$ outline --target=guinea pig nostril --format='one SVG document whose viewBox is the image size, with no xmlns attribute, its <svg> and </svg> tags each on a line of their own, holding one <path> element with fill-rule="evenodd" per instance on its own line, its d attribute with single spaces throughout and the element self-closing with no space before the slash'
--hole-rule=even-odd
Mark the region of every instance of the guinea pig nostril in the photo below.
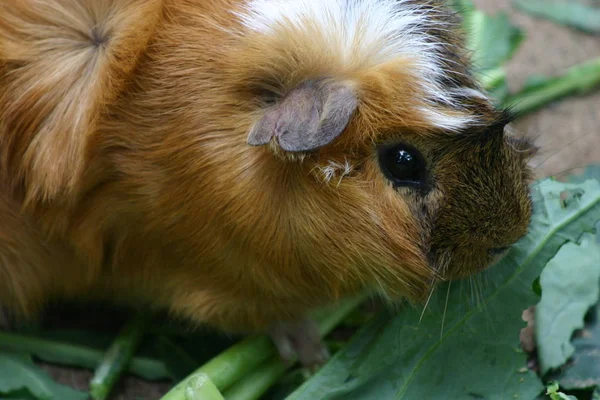
<svg viewBox="0 0 600 400">
<path fill-rule="evenodd" d="M 505 247 L 501 247 L 490 249 L 489 252 L 490 255 L 495 256 L 500 255 L 506 252 L 510 247 L 511 246 L 503 246 Z"/>
</svg>

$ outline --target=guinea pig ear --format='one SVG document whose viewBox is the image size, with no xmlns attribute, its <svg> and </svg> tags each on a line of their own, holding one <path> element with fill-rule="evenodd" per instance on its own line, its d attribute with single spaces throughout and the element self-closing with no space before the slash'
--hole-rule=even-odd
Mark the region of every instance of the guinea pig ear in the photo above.
<svg viewBox="0 0 600 400">
<path fill-rule="evenodd" d="M 2 179 L 23 195 L 27 204 L 57 199 L 74 193 L 86 166 L 90 141 L 102 112 L 121 92 L 153 33 L 162 11 L 162 0 L 71 0 L 51 1 L 19 0 L 15 1 L 0 1 L 0 172 Z"/>
<path fill-rule="evenodd" d="M 535 145 L 533 139 L 528 138 L 518 133 L 512 124 L 507 124 L 504 129 L 504 134 L 506 139 L 511 147 L 512 147 L 524 158 L 530 159 L 538 155 L 539 147 Z"/>
<path fill-rule="evenodd" d="M 248 136 L 248 144 L 255 146 L 265 145 L 275 138 L 283 150 L 291 152 L 311 151 L 329 144 L 344 131 L 358 105 L 358 101 L 354 89 L 346 83 L 317 82 L 309 81 L 302 84 L 291 91 L 277 104 L 266 110 L 262 118 L 254 125 Z"/>
</svg>

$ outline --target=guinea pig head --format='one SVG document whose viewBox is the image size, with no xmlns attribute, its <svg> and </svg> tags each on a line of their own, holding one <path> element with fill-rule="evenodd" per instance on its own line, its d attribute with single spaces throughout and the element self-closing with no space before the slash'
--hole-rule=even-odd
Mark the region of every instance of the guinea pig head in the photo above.
<svg viewBox="0 0 600 400">
<path fill-rule="evenodd" d="M 429 255 L 431 262 L 445 277 L 464 277 L 485 268 L 501 258 L 514 243 L 527 233 L 532 210 L 528 183 L 533 179 L 526 163 L 536 150 L 528 140 L 507 135 L 504 129 L 511 116 L 505 111 L 500 111 L 490 125 L 474 128 L 450 138 L 443 138 L 431 146 L 438 155 L 431 158 L 430 187 L 442 194 L 442 198 L 430 204 L 431 235 L 429 241 Z"/>
<path fill-rule="evenodd" d="M 296 236 L 314 237 L 314 246 L 300 250 L 308 262 L 338 273 L 339 277 L 355 277 L 367 286 L 376 287 L 390 297 L 423 298 L 434 281 L 464 277 L 485 269 L 526 233 L 531 215 L 528 161 L 535 149 L 527 140 L 509 136 L 505 128 L 510 122 L 511 112 L 497 108 L 472 76 L 470 63 L 451 15 L 440 4 L 412 2 L 414 38 L 404 35 L 405 52 L 394 48 L 393 37 L 384 45 L 367 48 L 368 37 L 356 36 L 351 56 L 336 58 L 336 42 L 319 36 L 314 24 L 304 30 L 301 24 L 278 25 L 278 33 L 255 42 L 257 58 L 247 57 L 247 63 L 265 68 L 255 68 L 247 86 L 262 85 L 268 96 L 247 135 L 248 144 L 265 148 L 279 160 L 281 168 L 299 171 L 302 189 L 297 193 L 305 197 L 296 200 L 299 222 L 294 227 Z M 269 55 L 284 47 L 289 57 L 269 61 Z M 385 4 L 393 8 L 392 2 L 357 2 Z M 267 42 L 269 49 L 257 50 Z M 367 23 L 370 17 L 363 15 L 362 22 Z M 273 82 L 272 76 L 285 77 Z"/>
</svg>

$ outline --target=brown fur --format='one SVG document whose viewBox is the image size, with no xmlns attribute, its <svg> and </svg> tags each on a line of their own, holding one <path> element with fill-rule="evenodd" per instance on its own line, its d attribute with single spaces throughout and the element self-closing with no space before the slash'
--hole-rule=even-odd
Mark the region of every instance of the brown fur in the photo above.
<svg viewBox="0 0 600 400">
<path fill-rule="evenodd" d="M 377 288 L 389 296 L 422 299 L 436 280 L 473 273 L 492 262 L 487 250 L 511 244 L 526 232 L 530 214 L 525 156 L 504 135 L 504 116 L 483 99 L 471 99 L 459 107 L 435 106 L 446 113 L 477 115 L 484 123 L 463 133 L 447 133 L 433 127 L 418 107 L 427 107 L 410 58 L 374 65 L 359 59 L 344 66 L 322 48 L 320 38 L 291 31 L 271 39 L 258 35 L 237 36 L 226 31 L 239 29 L 239 24 L 228 12 L 239 7 L 241 0 L 66 0 L 59 2 L 8 0 L 0 3 L 0 258 L 0 303 L 25 316 L 33 315 L 48 299 L 94 297 L 153 306 L 230 331 L 263 330 L 281 320 L 301 318 L 308 309 L 366 289 Z M 268 106 L 305 81 L 320 78 L 355 82 L 359 107 L 346 129 L 333 143 L 313 152 L 290 155 L 273 146 L 251 147 L 246 136 Z M 394 189 L 379 170 L 375 145 L 398 140 L 415 145 L 428 160 L 431 189 L 425 195 L 409 189 Z M 475 88 L 477 84 L 463 74 L 470 69 L 458 33 L 451 30 L 439 33 L 456 59 L 447 84 Z M 323 168 L 347 163 L 351 168 L 335 178 L 323 181 Z"/>
</svg>

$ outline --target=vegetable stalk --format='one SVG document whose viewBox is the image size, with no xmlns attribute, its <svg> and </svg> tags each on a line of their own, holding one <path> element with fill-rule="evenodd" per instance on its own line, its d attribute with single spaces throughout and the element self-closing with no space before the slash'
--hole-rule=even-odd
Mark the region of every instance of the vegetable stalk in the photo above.
<svg viewBox="0 0 600 400">
<path fill-rule="evenodd" d="M 286 369 L 278 357 L 276 349 L 269 337 L 262 335 L 248 338 L 231 347 L 199 368 L 191 377 L 203 373 L 210 377 L 218 389 L 225 392 L 227 400 L 233 398 L 238 400 L 259 398 L 272 384 L 276 382 Z M 365 300 L 366 296 L 362 295 L 343 302 L 334 309 L 327 308 L 319 311 L 316 317 L 321 335 L 324 336 L 340 323 L 360 304 Z M 183 393 L 191 378 L 189 376 L 171 389 L 161 400 L 184 400 Z M 267 359 L 271 359 L 267 363 L 260 367 Z"/>
<path fill-rule="evenodd" d="M 186 400 L 224 400 L 224 398 L 210 378 L 205 373 L 199 373 L 192 376 L 188 380 L 183 392 L 183 398 Z"/>
<path fill-rule="evenodd" d="M 138 315 L 127 323 L 119 333 L 113 343 L 105 354 L 103 359 L 96 369 L 93 377 L 90 383 L 90 395 L 95 400 L 103 400 L 108 397 L 112 389 L 126 369 L 144 334 L 149 323 L 149 317 L 145 315 Z"/>
<path fill-rule="evenodd" d="M 512 108 L 517 114 L 522 115 L 534 111 L 551 102 L 572 94 L 584 94 L 596 88 L 600 85 L 600 58 L 596 58 L 574 66 L 569 69 L 566 74 L 553 78 L 542 79 L 534 84 L 527 86 L 521 91 L 508 97 L 503 104 Z"/>
<path fill-rule="evenodd" d="M 43 361 L 65 365 L 83 367 L 94 369 L 102 360 L 104 356 L 104 352 L 94 348 L 83 345 L 64 342 L 59 340 L 5 332 L 0 331 L 0 348 L 14 352 L 32 354 Z M 146 357 L 138 356 L 132 358 L 127 368 L 127 372 L 147 380 L 165 379 L 169 375 L 167 369 L 162 361 Z"/>
</svg>

